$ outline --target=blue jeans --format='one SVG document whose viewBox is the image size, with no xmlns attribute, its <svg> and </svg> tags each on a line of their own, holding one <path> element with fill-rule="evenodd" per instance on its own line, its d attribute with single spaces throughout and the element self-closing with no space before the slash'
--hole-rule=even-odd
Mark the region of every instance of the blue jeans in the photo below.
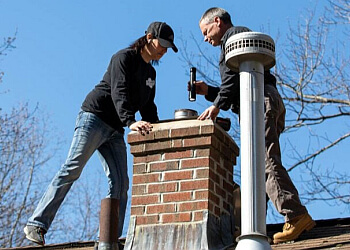
<svg viewBox="0 0 350 250">
<path fill-rule="evenodd" d="M 108 180 L 108 191 L 107 198 L 114 198 L 119 199 L 119 211 L 118 238 L 122 233 L 127 202 L 127 193 L 129 186 L 129 181 L 127 171 L 127 164 L 126 147 L 123 134 L 113 129 L 94 114 L 88 112 L 80 111 L 76 120 L 75 131 L 66 162 L 62 166 L 48 187 L 33 214 L 29 219 L 27 224 L 40 227 L 47 231 L 51 224 L 60 206 L 75 180 L 79 178 L 85 165 L 95 151 L 97 150 L 106 175 Z"/>
</svg>

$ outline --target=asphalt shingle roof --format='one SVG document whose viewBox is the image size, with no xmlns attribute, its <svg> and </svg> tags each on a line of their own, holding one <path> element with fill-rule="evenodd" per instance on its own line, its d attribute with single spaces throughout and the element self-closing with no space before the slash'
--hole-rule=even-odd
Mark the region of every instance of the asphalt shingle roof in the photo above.
<svg viewBox="0 0 350 250">
<path fill-rule="evenodd" d="M 309 249 L 313 250 L 326 249 L 350 249 L 350 217 L 349 218 L 321 220 L 316 221 L 316 227 L 300 236 L 298 240 L 281 244 L 271 245 L 273 250 L 302 250 Z M 28 250 L 33 249 L 38 250 L 47 249 L 54 250 L 58 249 L 73 250 L 93 250 L 94 246 L 94 242 L 90 241 L 88 242 L 75 242 L 59 244 L 47 245 L 43 247 L 34 245 L 24 247 L 10 248 L 14 250 Z M 267 225 L 268 236 L 272 238 L 273 234 L 283 229 L 283 223 L 281 224 L 273 224 Z M 236 248 L 232 247 L 226 250 L 233 250 Z"/>
</svg>

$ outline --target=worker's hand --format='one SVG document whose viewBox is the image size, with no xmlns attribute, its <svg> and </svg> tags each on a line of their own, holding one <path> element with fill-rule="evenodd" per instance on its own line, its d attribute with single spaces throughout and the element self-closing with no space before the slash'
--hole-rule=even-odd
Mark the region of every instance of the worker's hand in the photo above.
<svg viewBox="0 0 350 250">
<path fill-rule="evenodd" d="M 200 95 L 207 95 L 208 93 L 208 85 L 203 81 L 195 81 L 196 89 L 196 93 Z M 188 83 L 188 90 L 189 92 L 191 88 L 190 85 L 190 80 Z"/>
<path fill-rule="evenodd" d="M 150 130 L 151 132 L 153 127 L 151 124 L 151 123 L 144 121 L 138 121 L 132 124 L 131 124 L 129 128 L 134 131 L 138 131 L 141 135 L 149 134 Z"/>
<path fill-rule="evenodd" d="M 214 106 L 211 106 L 205 110 L 197 119 L 200 120 L 210 119 L 215 120 L 215 119 L 217 116 L 220 110 L 220 109 Z"/>
</svg>

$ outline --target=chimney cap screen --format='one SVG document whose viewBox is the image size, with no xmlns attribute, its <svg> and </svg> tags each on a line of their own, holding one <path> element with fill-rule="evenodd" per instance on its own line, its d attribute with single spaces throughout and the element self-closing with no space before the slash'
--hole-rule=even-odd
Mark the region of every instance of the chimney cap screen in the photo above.
<svg viewBox="0 0 350 250">
<path fill-rule="evenodd" d="M 272 68 L 275 64 L 275 44 L 272 38 L 265 34 L 258 32 L 243 32 L 234 35 L 230 37 L 227 41 L 225 45 L 225 60 L 226 64 L 230 69 L 235 70 L 239 70 L 239 64 L 243 61 L 257 61 L 261 62 L 264 66 L 265 70 Z"/>
</svg>

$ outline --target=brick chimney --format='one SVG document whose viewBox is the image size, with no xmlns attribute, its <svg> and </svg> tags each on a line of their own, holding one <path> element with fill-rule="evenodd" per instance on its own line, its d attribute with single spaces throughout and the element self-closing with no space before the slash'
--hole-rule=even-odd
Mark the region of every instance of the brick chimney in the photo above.
<svg viewBox="0 0 350 250">
<path fill-rule="evenodd" d="M 217 249 L 232 244 L 235 229 L 234 202 L 233 193 L 236 185 L 233 181 L 233 165 L 235 165 L 239 150 L 236 144 L 228 134 L 218 125 L 210 120 L 201 121 L 200 120 L 176 120 L 154 124 L 153 132 L 144 136 L 132 131 L 127 137 L 131 152 L 134 156 L 133 167 L 133 174 L 131 214 L 125 249 Z"/>
</svg>

